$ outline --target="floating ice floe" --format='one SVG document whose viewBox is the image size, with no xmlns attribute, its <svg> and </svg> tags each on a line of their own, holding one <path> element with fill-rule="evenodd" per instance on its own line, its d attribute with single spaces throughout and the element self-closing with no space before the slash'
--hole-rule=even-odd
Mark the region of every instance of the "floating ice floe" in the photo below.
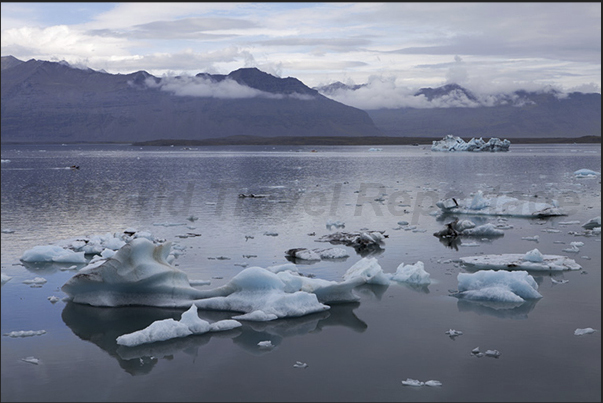
<svg viewBox="0 0 603 403">
<path fill-rule="evenodd" d="M 558 207 L 555 201 L 551 204 L 543 202 L 524 201 L 504 195 L 499 196 L 485 197 L 480 189 L 473 197 L 462 200 L 458 200 L 451 198 L 436 202 L 436 206 L 440 208 L 444 214 L 465 214 L 476 215 L 499 216 L 527 217 L 532 218 L 555 216 L 564 216 L 568 215 L 562 209 Z"/>
<path fill-rule="evenodd" d="M 431 380 L 424 382 L 417 380 L 409 378 L 408 377 L 405 381 L 401 381 L 402 384 L 406 386 L 440 386 L 443 384 L 439 381 L 435 380 Z"/>
<path fill-rule="evenodd" d="M 492 138 L 487 142 L 481 138 L 477 139 L 473 138 L 468 142 L 466 142 L 460 137 L 451 135 L 447 135 L 441 140 L 432 142 L 431 151 L 488 151 L 492 152 L 501 151 L 508 151 L 511 144 L 509 140 L 501 140 L 497 138 Z"/>
<path fill-rule="evenodd" d="M 589 328 L 579 328 L 574 331 L 574 335 L 580 336 L 588 334 L 592 334 L 592 333 L 596 332 L 596 330 L 592 328 L 588 327 Z"/>
<path fill-rule="evenodd" d="M 274 346 L 270 340 L 265 340 L 267 341 L 261 341 L 256 344 L 261 348 L 266 349 L 270 349 L 274 347 Z"/>
<path fill-rule="evenodd" d="M 36 277 L 32 279 L 25 280 L 21 283 L 25 284 L 38 285 L 44 284 L 48 281 L 44 278 L 40 277 Z"/>
<path fill-rule="evenodd" d="M 36 246 L 24 252 L 20 259 L 22 262 L 46 262 L 69 263 L 87 263 L 84 252 L 74 252 L 73 250 L 67 249 L 57 245 L 39 245 L 41 246 Z"/>
<path fill-rule="evenodd" d="M 565 256 L 555 255 L 543 255 L 538 249 L 534 249 L 524 254 L 502 254 L 461 257 L 460 261 L 469 268 L 485 270 L 489 269 L 494 270 L 518 270 L 551 271 L 580 270 L 582 267 L 572 259 Z"/>
<path fill-rule="evenodd" d="M 600 176 L 601 174 L 602 173 L 598 172 L 588 169 L 580 169 L 576 171 L 575 170 L 574 174 L 576 178 L 595 178 Z"/>
<path fill-rule="evenodd" d="M 209 332 L 222 331 L 229 330 L 243 325 L 235 320 L 222 320 L 211 324 L 198 316 L 196 307 L 193 303 L 190 308 L 182 314 L 180 321 L 176 321 L 170 318 L 156 321 L 144 329 L 131 333 L 119 336 L 116 340 L 117 344 L 129 347 L 137 346 L 143 344 L 169 340 L 175 338 L 184 337 L 195 334 L 197 335 Z"/>
<path fill-rule="evenodd" d="M 584 246 L 584 244 L 585 243 L 576 241 L 577 242 L 571 242 L 570 244 L 570 248 L 566 248 L 561 251 L 572 253 L 576 253 L 580 252 L 580 247 Z"/>
<path fill-rule="evenodd" d="M 47 332 L 44 330 L 40 330 L 36 331 L 31 330 L 27 331 L 12 331 L 4 334 L 4 336 L 13 337 L 13 338 L 20 337 L 29 337 L 41 335 L 45 334 Z"/>
<path fill-rule="evenodd" d="M 312 250 L 305 248 L 294 248 L 286 251 L 285 255 L 292 258 L 303 260 L 314 261 L 318 261 L 324 259 L 338 259 L 348 257 L 350 256 L 344 248 L 313 249 Z"/>
<path fill-rule="evenodd" d="M 457 298 L 474 301 L 487 301 L 507 303 L 522 303 L 526 300 L 540 299 L 543 296 L 537 291 L 538 285 L 532 276 L 526 271 L 515 271 L 511 272 L 503 270 L 481 270 L 474 273 L 460 273 L 457 275 L 458 285 L 458 291 L 451 295 Z"/>
</svg>

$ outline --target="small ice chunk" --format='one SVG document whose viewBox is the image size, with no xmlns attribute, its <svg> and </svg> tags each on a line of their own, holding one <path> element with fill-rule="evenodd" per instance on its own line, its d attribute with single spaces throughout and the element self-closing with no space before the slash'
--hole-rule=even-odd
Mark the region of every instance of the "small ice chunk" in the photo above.
<svg viewBox="0 0 603 403">
<path fill-rule="evenodd" d="M 425 384 L 427 386 L 435 387 L 436 386 L 442 386 L 442 383 L 440 381 L 434 380 L 428 380 L 430 381 L 426 381 Z"/>
<path fill-rule="evenodd" d="M 458 331 L 453 329 L 451 329 L 445 332 L 445 333 L 451 337 L 452 338 L 463 334 L 463 332 L 462 331 Z"/>
<path fill-rule="evenodd" d="M 395 281 L 420 285 L 427 285 L 431 284 L 430 274 L 424 270 L 424 264 L 421 260 L 412 265 L 405 265 L 402 263 L 398 266 L 395 273 L 391 276 L 391 280 Z"/>
<path fill-rule="evenodd" d="M 55 303 L 59 301 L 60 299 L 59 297 L 55 296 L 49 296 L 48 299 L 50 302 L 54 304 Z"/>
<path fill-rule="evenodd" d="M 32 356 L 31 356 L 21 359 L 22 361 L 30 363 L 37 365 L 38 365 L 40 360 Z"/>
<path fill-rule="evenodd" d="M 296 363 L 292 366 L 295 368 L 307 368 L 308 366 L 308 364 L 306 363 L 304 363 L 300 361 L 296 361 Z"/>
<path fill-rule="evenodd" d="M 263 349 L 269 349 L 274 347 L 274 346 L 270 340 L 265 340 L 267 341 L 261 341 L 257 343 L 258 346 Z"/>
<path fill-rule="evenodd" d="M 592 328 L 588 327 L 589 328 L 579 328 L 574 331 L 574 335 L 580 336 L 594 333 L 596 330 Z"/>
<path fill-rule="evenodd" d="M 497 350 L 486 350 L 485 353 L 485 355 L 491 357 L 497 358 L 502 354 Z"/>
</svg>

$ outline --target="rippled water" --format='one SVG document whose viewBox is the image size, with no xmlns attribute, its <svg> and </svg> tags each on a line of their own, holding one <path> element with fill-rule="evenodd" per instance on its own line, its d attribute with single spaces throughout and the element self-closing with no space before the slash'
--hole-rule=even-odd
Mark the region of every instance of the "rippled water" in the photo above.
<svg viewBox="0 0 603 403">
<path fill-rule="evenodd" d="M 600 179 L 576 179 L 572 172 L 584 168 L 601 172 L 600 145 L 513 145 L 507 153 L 436 153 L 423 146 L 389 146 L 373 152 L 367 147 L 217 147 L 182 149 L 177 147 L 143 148 L 123 145 L 39 146 L 2 146 L 2 178 L 2 272 L 13 278 L 2 286 L 2 334 L 17 330 L 47 330 L 44 335 L 21 338 L 2 337 L 2 401 L 601 401 L 600 316 L 601 312 L 600 237 L 579 236 L 581 224 L 600 214 Z M 135 348 L 118 347 L 114 338 L 167 317 L 179 319 L 181 311 L 150 308 L 96 308 L 46 299 L 52 295 L 63 297 L 60 287 L 76 272 L 59 265 L 23 265 L 18 259 L 28 248 L 81 236 L 119 232 L 129 228 L 144 229 L 185 249 L 175 262 L 191 279 L 212 281 L 210 287 L 222 286 L 247 265 L 265 266 L 286 263 L 286 249 L 330 246 L 315 240 L 339 229 L 326 226 L 331 220 L 345 223 L 344 231 L 380 230 L 389 235 L 377 259 L 385 272 L 394 272 L 398 264 L 423 261 L 433 283 L 427 287 L 362 287 L 359 303 L 335 305 L 328 311 L 300 318 L 261 323 L 244 322 L 243 327 L 225 333 L 191 337 Z M 534 274 L 543 298 L 515 309 L 498 310 L 457 300 L 448 294 L 457 288 L 456 274 L 465 271 L 454 259 L 479 254 L 524 253 L 536 247 L 544 254 L 570 255 L 584 270 L 557 274 L 554 278 L 570 280 L 564 284 L 554 284 L 550 275 Z M 557 200 L 569 216 L 545 219 L 465 217 L 477 223 L 506 224 L 504 237 L 450 245 L 433 236 L 451 217 L 438 217 L 435 202 L 446 197 L 465 198 L 478 191 L 537 201 Z M 349 247 L 350 257 L 310 264 L 297 263 L 302 273 L 336 281 L 362 256 Z M 409 387 L 400 383 L 408 378 L 443 382 L 439 387 Z M 471 356 L 473 348 L 500 350 L 500 358 Z M 232 312 L 199 312 L 208 322 L 232 317 Z M 21 281 L 41 276 L 49 281 L 40 288 L 32 288 Z M 562 252 L 573 240 L 586 243 L 576 255 Z M 574 336 L 575 328 L 598 328 L 594 334 Z M 276 347 L 270 350 L 258 349 L 258 341 L 271 340 Z M 464 333 L 452 340 L 444 332 L 452 328 Z M 41 360 L 37 365 L 21 360 L 31 355 Z M 240 193 L 265 195 L 261 198 L 238 198 Z M 308 364 L 307 368 L 293 368 L 297 360 Z M 520 239 L 538 235 L 538 242 Z"/>
</svg>

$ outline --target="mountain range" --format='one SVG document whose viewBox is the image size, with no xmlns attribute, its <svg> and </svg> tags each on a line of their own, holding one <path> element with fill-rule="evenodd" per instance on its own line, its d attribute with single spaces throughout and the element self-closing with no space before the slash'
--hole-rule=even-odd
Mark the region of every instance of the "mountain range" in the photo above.
<svg viewBox="0 0 603 403">
<path fill-rule="evenodd" d="M 76 68 L 66 63 L 35 60 L 21 61 L 11 56 L 1 57 L 1 142 L 47 142 L 51 143 L 98 142 L 202 141 L 249 138 L 305 139 L 310 142 L 325 138 L 371 139 L 376 138 L 441 138 L 450 133 L 461 137 L 540 138 L 598 136 L 600 142 L 601 126 L 601 95 L 574 92 L 563 97 L 553 92 L 542 93 L 518 91 L 512 94 L 500 94 L 489 106 L 481 106 L 479 97 L 459 85 L 452 84 L 436 88 L 422 88 L 413 96 L 431 102 L 458 97 L 475 104 L 470 107 L 411 108 L 361 110 L 336 101 L 332 95 L 337 91 L 361 91 L 366 85 L 349 86 L 339 83 L 317 88 L 310 88 L 294 77 L 279 78 L 254 68 L 241 68 L 227 75 L 200 73 L 193 77 L 179 76 L 158 78 L 144 71 L 127 74 L 111 74 L 86 68 Z"/>
</svg>

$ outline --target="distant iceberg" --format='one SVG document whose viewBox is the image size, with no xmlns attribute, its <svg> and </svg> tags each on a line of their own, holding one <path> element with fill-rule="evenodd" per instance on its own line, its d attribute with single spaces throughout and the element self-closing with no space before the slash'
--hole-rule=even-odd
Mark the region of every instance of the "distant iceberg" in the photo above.
<svg viewBox="0 0 603 403">
<path fill-rule="evenodd" d="M 448 135 L 441 140 L 432 142 L 432 151 L 488 151 L 492 152 L 501 151 L 508 151 L 511 144 L 509 140 L 501 140 L 497 138 L 492 138 L 487 142 L 481 138 L 477 139 L 473 138 L 468 142 L 466 142 L 458 136 Z"/>
<path fill-rule="evenodd" d="M 463 264 L 471 268 L 479 269 L 508 270 L 519 270 L 554 271 L 580 270 L 582 267 L 572 259 L 565 256 L 553 255 L 543 255 L 538 249 L 534 249 L 524 254 L 505 254 L 485 255 L 466 257 L 461 257 L 460 260 Z"/>
<path fill-rule="evenodd" d="M 436 206 L 440 208 L 443 213 L 456 214 L 484 215 L 491 216 L 502 216 L 525 217 L 534 218 L 556 216 L 564 216 L 568 215 L 562 209 L 558 207 L 556 202 L 550 203 L 543 202 L 525 201 L 504 195 L 486 197 L 480 189 L 473 197 L 462 200 L 458 200 L 451 198 L 436 202 Z"/>
</svg>

